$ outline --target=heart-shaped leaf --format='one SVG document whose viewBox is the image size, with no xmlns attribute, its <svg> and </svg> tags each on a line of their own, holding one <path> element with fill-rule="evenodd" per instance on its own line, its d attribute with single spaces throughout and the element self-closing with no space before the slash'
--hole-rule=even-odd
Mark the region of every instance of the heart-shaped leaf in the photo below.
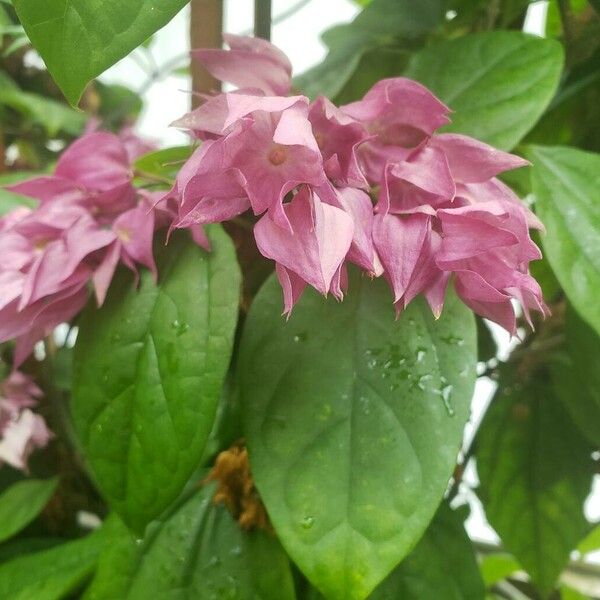
<svg viewBox="0 0 600 600">
<path fill-rule="evenodd" d="M 562 45 L 556 41 L 540 38 L 516 32 L 497 31 L 470 35 L 432 45 L 414 55 L 406 75 L 419 81 L 428 87 L 453 110 L 452 123 L 446 130 L 470 135 L 505 150 L 511 150 L 536 123 L 550 102 L 558 85 L 563 63 Z"/>
<path fill-rule="evenodd" d="M 53 77 L 71 104 L 77 104 L 88 82 L 93 79 L 141 44 L 156 31 L 166 25 L 190 0 L 14 0 L 13 5 L 30 40 L 40 54 Z"/>
<path fill-rule="evenodd" d="M 138 289 L 129 273 L 122 272 L 112 284 L 105 303 L 100 310 L 92 303 L 83 314 L 75 353 L 72 410 L 75 426 L 98 485 L 113 507 L 130 526 L 140 531 L 178 496 L 193 471 L 198 467 L 206 441 L 211 430 L 222 385 L 229 363 L 238 310 L 240 276 L 232 243 L 219 226 L 210 229 L 212 250 L 209 254 L 196 246 L 187 234 L 175 235 L 168 245 L 158 251 L 159 282 L 155 285 L 149 272 L 144 272 Z"/>
<path fill-rule="evenodd" d="M 353 274 L 349 292 L 343 304 L 325 300 L 312 291 L 305 293 L 288 323 L 280 317 L 281 299 L 276 279 L 269 280 L 256 298 L 249 313 L 240 347 L 239 378 L 251 464 L 257 485 L 282 544 L 312 583 L 331 599 L 364 599 L 411 549 L 427 527 L 442 497 L 459 449 L 473 389 L 476 346 L 474 319 L 469 310 L 450 294 L 442 318 L 436 322 L 423 301 L 416 301 L 395 321 L 388 290 L 382 280 L 372 282 Z"/>
<path fill-rule="evenodd" d="M 188 495 L 165 519 L 150 526 L 144 542 L 137 542 L 117 518 L 110 525 L 108 542 L 101 556 L 97 574 L 85 596 L 85 600 L 146 600 L 150 598 L 189 600 L 204 598 L 247 600 L 294 600 L 295 594 L 289 562 L 281 546 L 272 533 L 259 530 L 245 532 L 222 505 L 212 503 L 213 485 Z"/>
</svg>

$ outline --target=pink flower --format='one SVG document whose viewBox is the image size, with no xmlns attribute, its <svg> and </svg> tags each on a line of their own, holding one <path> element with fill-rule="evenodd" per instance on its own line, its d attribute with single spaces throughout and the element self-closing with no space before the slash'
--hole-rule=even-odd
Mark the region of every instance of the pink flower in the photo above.
<svg viewBox="0 0 600 600">
<path fill-rule="evenodd" d="M 226 146 L 218 141 L 205 141 L 194 153 L 182 168 L 177 176 L 175 184 L 171 191 L 165 196 L 165 200 L 176 199 L 176 216 L 173 223 L 174 228 L 186 228 L 194 225 L 226 221 L 250 209 L 250 203 L 245 190 L 246 180 L 238 169 L 233 167 L 227 168 L 230 159 L 225 154 Z"/>
<path fill-rule="evenodd" d="M 63 152 L 57 164 L 54 175 L 40 177 L 13 185 L 7 188 L 15 192 L 38 199 L 42 202 L 56 202 L 78 204 L 90 211 L 97 218 L 109 219 L 135 204 L 135 191 L 130 183 L 133 176 L 126 147 L 116 135 L 105 132 L 94 132 L 85 135 L 77 140 Z"/>
<path fill-rule="evenodd" d="M 361 100 L 340 107 L 342 111 L 357 121 L 362 122 L 373 137 L 361 147 L 361 157 L 365 174 L 371 183 L 377 184 L 382 177 L 385 164 L 389 161 L 398 162 L 404 160 L 410 151 L 433 134 L 435 130 L 449 122 L 449 109 L 426 88 L 420 84 L 409 79 L 399 77 L 379 81 L 369 90 Z"/>
<path fill-rule="evenodd" d="M 541 253 L 529 236 L 525 211 L 513 203 L 488 202 L 475 205 L 437 211 L 443 237 L 440 250 L 436 257 L 436 263 L 441 270 L 455 272 L 457 293 L 466 304 L 479 314 L 500 324 L 512 334 L 516 333 L 516 321 L 511 299 L 516 299 L 521 303 L 527 322 L 532 325 L 530 311 L 535 310 L 548 315 L 548 310 L 543 300 L 541 288 L 529 273 L 528 266 L 530 261 L 541 258 Z"/>
<path fill-rule="evenodd" d="M 448 277 L 436 266 L 435 259 L 441 243 L 440 235 L 432 228 L 433 216 L 418 212 L 413 214 L 399 216 L 391 214 L 379 214 L 375 216 L 373 236 L 375 244 L 385 270 L 384 274 L 393 292 L 395 305 L 398 314 L 420 293 L 424 294 L 434 313 L 438 318 L 441 312 Z"/>
<path fill-rule="evenodd" d="M 352 219 L 345 211 L 324 203 L 308 186 L 303 186 L 290 202 L 284 205 L 284 210 L 291 229 L 279 226 L 266 215 L 256 224 L 254 232 L 259 251 L 266 257 L 276 261 L 278 266 L 277 271 L 284 290 L 285 313 L 289 313 L 302 292 L 305 282 L 313 286 L 321 293 L 326 295 L 330 292 L 341 299 L 343 284 L 342 265 L 352 243 L 354 228 Z"/>
<path fill-rule="evenodd" d="M 98 304 L 102 305 L 119 260 L 137 275 L 136 263 L 145 266 L 153 273 L 155 280 L 158 274 L 153 255 L 153 240 L 155 228 L 155 215 L 149 202 L 141 201 L 137 206 L 119 215 L 112 224 L 113 240 L 107 250 L 101 263 L 94 271 L 93 278 Z"/>
<path fill-rule="evenodd" d="M 327 98 L 320 96 L 311 104 L 308 116 L 315 137 L 323 157 L 325 172 L 334 184 L 341 186 L 349 186 L 361 188 L 368 188 L 368 184 L 360 166 L 357 154 L 357 149 L 369 136 L 364 126 L 347 115 L 334 105 Z"/>
<path fill-rule="evenodd" d="M 231 83 L 240 88 L 248 88 L 272 95 L 286 95 L 290 92 L 292 66 L 287 56 L 272 44 L 262 39 L 228 34 L 224 34 L 223 38 L 231 50 L 211 49 L 192 50 L 192 55 L 218 80 Z"/>
<path fill-rule="evenodd" d="M 34 449 L 44 447 L 53 436 L 47 427 L 43 418 L 30 410 L 42 395 L 41 390 L 36 386 L 31 378 L 15 370 L 7 379 L 0 383 L 0 464 L 4 462 L 18 469 L 26 471 L 28 458 Z"/>
<path fill-rule="evenodd" d="M 16 340 L 14 361 L 17 366 L 30 354 L 36 342 L 50 334 L 57 325 L 70 320 L 82 309 L 88 298 L 88 283 L 94 280 L 98 302 L 102 303 L 118 262 L 122 262 L 137 274 L 136 265 L 141 264 L 156 272 L 152 251 L 153 236 L 159 211 L 155 214 L 150 203 L 132 187 L 128 154 L 121 140 L 112 134 L 91 132 L 70 146 L 60 158 L 54 176 L 39 178 L 13 186 L 16 191 L 34 196 L 41 202 L 34 211 L 19 209 L 0 219 L 0 341 Z"/>
</svg>

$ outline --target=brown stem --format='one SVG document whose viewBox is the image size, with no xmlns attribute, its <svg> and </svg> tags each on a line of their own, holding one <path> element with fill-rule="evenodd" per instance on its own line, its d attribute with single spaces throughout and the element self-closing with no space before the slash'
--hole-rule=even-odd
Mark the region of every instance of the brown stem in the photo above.
<svg viewBox="0 0 600 600">
<path fill-rule="evenodd" d="M 190 38 L 191 48 L 216 48 L 221 47 L 222 39 L 223 15 L 223 0 L 191 0 Z M 192 82 L 192 89 L 196 92 L 207 93 L 220 90 L 220 82 L 211 76 L 205 68 L 196 61 L 192 60 L 191 66 Z M 196 107 L 201 99 L 197 96 L 192 94 L 192 107 Z"/>
<path fill-rule="evenodd" d="M 570 0 L 558 0 L 558 6 L 561 18 L 564 36 L 564 40 L 567 48 L 571 47 L 575 37 L 573 29 L 573 15 L 570 4 Z"/>
</svg>

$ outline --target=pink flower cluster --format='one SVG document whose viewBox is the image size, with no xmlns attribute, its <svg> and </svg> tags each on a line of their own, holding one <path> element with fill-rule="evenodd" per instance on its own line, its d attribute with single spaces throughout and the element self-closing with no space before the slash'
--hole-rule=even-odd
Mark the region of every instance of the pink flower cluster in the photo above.
<svg viewBox="0 0 600 600">
<path fill-rule="evenodd" d="M 226 35 L 230 50 L 198 50 L 193 55 L 217 78 L 240 88 L 235 91 L 206 97 L 202 106 L 173 123 L 203 141 L 182 169 L 166 199 L 177 201 L 177 217 L 171 226 L 179 228 L 231 219 L 250 209 L 260 218 L 253 229 L 260 253 L 276 262 L 276 270 L 284 292 L 285 313 L 289 313 L 307 284 L 341 299 L 346 287 L 346 263 L 354 263 L 371 276 L 384 276 L 390 285 L 398 312 L 416 296 L 423 293 L 436 316 L 440 314 L 450 278 L 463 301 L 477 313 L 497 322 L 514 334 L 516 326 L 512 300 L 519 300 L 528 321 L 532 310 L 547 312 L 538 283 L 529 275 L 528 263 L 541 257 L 527 230 L 543 227 L 508 187 L 495 178 L 499 173 L 526 165 L 526 161 L 468 137 L 455 134 L 436 134 L 437 129 L 449 122 L 449 109 L 420 83 L 404 78 L 381 80 L 360 100 L 339 108 L 323 96 L 311 102 L 303 95 L 291 95 L 291 66 L 286 56 L 274 46 L 260 39 Z"/>
<path fill-rule="evenodd" d="M 27 470 L 27 459 L 34 449 L 44 447 L 53 436 L 47 427 L 43 418 L 30 410 L 42 395 L 41 391 L 33 382 L 31 378 L 18 371 L 13 371 L 9 377 L 0 383 L 0 464 L 6 463 L 18 469 Z"/>
<path fill-rule="evenodd" d="M 92 132 L 75 141 L 60 157 L 53 175 L 39 177 L 11 186 L 12 191 L 37 199 L 39 203 L 36 209 L 18 208 L 0 219 L 0 342 L 16 340 L 15 365 L 22 363 L 32 351 L 34 344 L 52 331 L 57 325 L 74 317 L 87 302 L 89 282 L 93 282 L 98 304 L 103 302 L 112 277 L 119 261 L 136 272 L 137 263 L 156 271 L 152 250 L 153 234 L 162 213 L 150 210 L 156 199 L 133 188 L 131 163 L 140 152 L 147 149 L 128 132 L 122 137 L 104 132 Z"/>
</svg>

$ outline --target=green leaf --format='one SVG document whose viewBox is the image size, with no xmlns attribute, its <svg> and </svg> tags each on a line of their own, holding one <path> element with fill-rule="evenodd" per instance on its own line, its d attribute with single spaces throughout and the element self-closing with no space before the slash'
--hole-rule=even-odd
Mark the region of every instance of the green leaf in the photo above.
<svg viewBox="0 0 600 600">
<path fill-rule="evenodd" d="M 369 600 L 456 600 L 481 600 L 484 594 L 484 585 L 470 540 L 464 529 L 460 511 L 452 511 L 445 503 L 440 506 L 436 515 L 422 538 L 414 549 L 369 597 Z M 322 600 L 323 596 L 312 589 L 309 600 Z"/>
<path fill-rule="evenodd" d="M 406 75 L 419 81 L 436 93 L 453 111 L 451 125 L 443 129 L 470 135 L 504 150 L 511 150 L 535 124 L 551 101 L 558 84 L 563 62 L 562 46 L 558 42 L 509 31 L 495 31 L 469 35 L 430 46 L 414 55 Z"/>
<path fill-rule="evenodd" d="M 146 600 L 151 597 L 166 600 L 193 600 L 204 598 L 247 600 L 294 600 L 295 596 L 292 577 L 288 559 L 274 536 L 263 531 L 243 531 L 225 508 L 212 502 L 213 485 L 196 492 L 172 511 L 168 518 L 151 526 L 145 540 L 138 543 L 118 520 L 112 525 L 96 576 L 85 596 L 85 600 Z"/>
<path fill-rule="evenodd" d="M 155 285 L 149 272 L 143 272 L 139 289 L 135 288 L 130 273 L 121 272 L 113 283 L 103 308 L 97 309 L 92 302 L 81 318 L 79 336 L 75 350 L 72 410 L 75 426 L 98 485 L 113 507 L 130 526 L 140 532 L 178 496 L 191 473 L 198 467 L 212 424 L 230 358 L 238 310 L 240 276 L 232 243 L 219 226 L 208 228 L 213 250 L 207 253 L 193 244 L 186 233 L 174 236 L 166 247 L 157 244 L 159 283 Z"/>
<path fill-rule="evenodd" d="M 321 93 L 332 98 L 339 93 L 358 68 L 362 57 L 366 52 L 387 44 L 399 38 L 411 40 L 432 31 L 440 24 L 443 16 L 442 4 L 441 0 L 422 0 L 417 3 L 407 0 L 373 0 L 351 23 L 337 26 L 323 33 L 323 40 L 329 48 L 329 53 L 323 62 L 296 78 L 295 85 L 311 98 Z"/>
<path fill-rule="evenodd" d="M 154 178 L 158 178 L 162 180 L 166 183 L 172 183 L 175 179 L 184 162 L 190 157 L 194 149 L 191 145 L 166 148 L 152 152 L 142 156 L 135 161 L 134 166 L 139 175 Z"/>
<path fill-rule="evenodd" d="M 188 0 L 80 0 L 13 0 L 13 6 L 32 43 L 43 59 L 52 76 L 72 105 L 77 104 L 88 82 L 96 77 L 145 41 L 148 37 L 166 24 L 186 5 Z"/>
<path fill-rule="evenodd" d="M 406 68 L 410 54 L 406 51 L 400 49 L 383 47 L 367 51 L 361 57 L 358 66 L 335 98 L 336 104 L 340 105 L 360 99 L 378 80 L 401 75 Z"/>
<path fill-rule="evenodd" d="M 532 146 L 527 155 L 533 163 L 532 178 L 536 211 L 546 226 L 548 232 L 543 239 L 544 250 L 555 274 L 572 304 L 582 317 L 600 334 L 600 303 L 597 298 L 600 287 L 600 205 L 598 193 L 600 182 L 600 155 L 565 147 L 554 147 Z"/>
<path fill-rule="evenodd" d="M 391 599 L 416 600 L 479 600 L 484 596 L 484 585 L 470 540 L 466 533 L 461 516 L 459 511 L 452 511 L 447 505 L 443 504 L 416 547 L 375 591 L 368 600 L 387 600 Z"/>
<path fill-rule="evenodd" d="M 589 596 L 585 595 L 577 590 L 573 588 L 563 585 L 560 589 L 560 596 L 561 600 L 590 600 Z"/>
<path fill-rule="evenodd" d="M 264 285 L 250 309 L 241 343 L 238 373 L 244 411 L 246 437 L 256 483 L 281 542 L 310 581 L 330 599 L 363 599 L 411 549 L 425 530 L 442 497 L 453 469 L 473 391 L 476 354 L 475 326 L 471 312 L 451 294 L 441 319 L 436 322 L 423 301 L 415 301 L 395 322 L 389 292 L 382 280 L 370 281 L 353 273 L 349 293 L 342 304 L 326 300 L 307 290 L 288 322 L 281 318 L 281 294 L 274 276 Z"/>
<path fill-rule="evenodd" d="M 28 479 L 15 483 L 0 495 L 0 542 L 4 541 L 17 533 L 29 524 L 43 509 L 53 494 L 58 483 L 58 478 L 44 480 Z"/>
<path fill-rule="evenodd" d="M 136 120 L 143 107 L 142 98 L 133 90 L 125 86 L 114 84 L 108 85 L 96 80 L 95 88 L 100 99 L 99 115 L 102 117 L 104 124 L 117 129 L 125 124 L 130 123 Z"/>
<path fill-rule="evenodd" d="M 57 600 L 67 597 L 79 589 L 92 573 L 96 565 L 103 542 L 103 532 L 99 531 L 84 538 L 56 546 L 51 549 L 20 556 L 0 565 L 0 600 Z"/>
<path fill-rule="evenodd" d="M 565 357 L 553 367 L 552 374 L 555 387 L 560 398 L 576 425 L 595 447 L 600 448 L 600 371 L 598 367 L 600 363 L 600 336 L 583 321 L 569 305 L 567 310 L 565 327 L 566 341 Z"/>
<path fill-rule="evenodd" d="M 580 543 L 577 548 L 577 550 L 584 554 L 586 553 L 593 552 L 600 549 L 600 525 L 596 525 L 589 533 Z"/>
<path fill-rule="evenodd" d="M 494 553 L 482 559 L 480 569 L 486 588 L 490 587 L 502 580 L 505 579 L 517 571 L 521 570 L 521 566 L 512 555 L 505 553 Z"/>
<path fill-rule="evenodd" d="M 60 131 L 73 135 L 80 135 L 87 119 L 86 115 L 77 111 L 66 105 L 49 98 L 19 89 L 17 85 L 4 74 L 0 72 L 0 104 L 8 107 L 19 113 L 34 124 L 39 125 L 45 129 L 49 137 L 55 137 Z"/>
<path fill-rule="evenodd" d="M 481 484 L 479 490 L 488 520 L 498 533 L 506 549 L 513 554 L 543 593 L 548 594 L 569 558 L 569 554 L 587 531 L 588 525 L 583 514 L 583 504 L 590 490 L 592 472 L 591 447 L 581 436 L 554 393 L 547 372 L 543 370 L 529 379 L 516 381 L 506 374 L 478 432 L 477 467 Z"/>
</svg>

